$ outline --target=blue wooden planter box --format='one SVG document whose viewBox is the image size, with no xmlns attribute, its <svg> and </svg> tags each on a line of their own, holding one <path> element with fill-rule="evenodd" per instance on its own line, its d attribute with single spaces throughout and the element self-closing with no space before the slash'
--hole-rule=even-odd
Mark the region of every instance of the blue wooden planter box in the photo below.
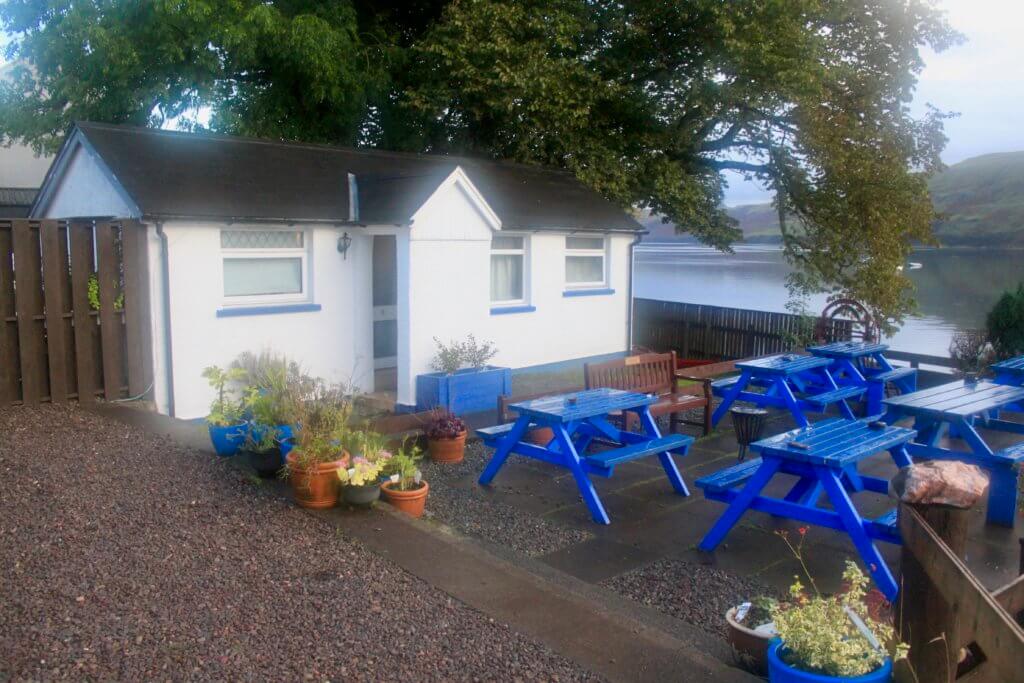
<svg viewBox="0 0 1024 683">
<path fill-rule="evenodd" d="M 439 407 L 459 415 L 496 409 L 497 399 L 501 394 L 511 394 L 511 368 L 487 366 L 479 369 L 464 369 L 450 375 L 439 372 L 418 375 L 416 381 L 416 398 L 417 410 L 428 410 Z"/>
</svg>

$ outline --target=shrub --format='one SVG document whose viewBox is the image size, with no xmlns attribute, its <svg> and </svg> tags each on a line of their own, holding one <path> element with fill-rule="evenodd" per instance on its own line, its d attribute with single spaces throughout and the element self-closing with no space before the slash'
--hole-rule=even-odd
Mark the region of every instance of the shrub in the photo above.
<svg viewBox="0 0 1024 683">
<path fill-rule="evenodd" d="M 1024 282 L 1014 291 L 1005 291 L 995 305 L 988 314 L 986 321 L 989 339 L 992 343 L 998 356 L 1005 358 L 1024 354 Z"/>
<path fill-rule="evenodd" d="M 446 345 L 438 337 L 433 338 L 439 348 L 431 365 L 434 370 L 448 374 L 452 374 L 463 368 L 472 368 L 476 369 L 484 367 L 490 359 L 498 353 L 492 341 L 478 343 L 474 335 L 470 333 L 465 340 L 461 342 L 453 341 Z"/>
<path fill-rule="evenodd" d="M 217 397 L 211 405 L 210 412 L 207 418 L 209 424 L 217 426 L 227 426 L 239 424 L 242 420 L 242 406 L 240 402 L 232 399 L 228 394 L 227 385 L 232 382 L 242 380 L 245 372 L 234 368 L 224 370 L 216 366 L 208 366 L 203 370 L 202 375 L 216 391 Z"/>
<path fill-rule="evenodd" d="M 959 330 L 954 334 L 949 347 L 950 356 L 959 370 L 964 373 L 980 373 L 992 362 L 994 356 L 993 345 L 989 342 L 986 332 L 982 330 L 965 329 Z"/>
<path fill-rule="evenodd" d="M 428 439 L 448 439 L 455 438 L 466 430 L 466 425 L 462 419 L 448 412 L 440 411 L 430 421 L 424 429 Z"/>
<path fill-rule="evenodd" d="M 352 412 L 351 400 L 345 388 L 339 385 L 331 387 L 318 380 L 309 393 L 296 402 L 296 415 L 295 442 L 293 450 L 297 466 L 305 470 L 317 464 L 333 462 L 341 458 L 346 443 L 351 439 L 349 424 Z"/>
</svg>

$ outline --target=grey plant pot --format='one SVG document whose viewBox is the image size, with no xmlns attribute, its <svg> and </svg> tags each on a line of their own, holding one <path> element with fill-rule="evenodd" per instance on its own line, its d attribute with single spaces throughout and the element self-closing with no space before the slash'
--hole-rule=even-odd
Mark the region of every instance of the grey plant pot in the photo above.
<svg viewBox="0 0 1024 683">
<path fill-rule="evenodd" d="M 361 507 L 366 507 L 370 506 L 380 498 L 380 485 L 375 483 L 361 486 L 345 485 L 342 489 L 344 501 L 350 505 Z"/>
</svg>

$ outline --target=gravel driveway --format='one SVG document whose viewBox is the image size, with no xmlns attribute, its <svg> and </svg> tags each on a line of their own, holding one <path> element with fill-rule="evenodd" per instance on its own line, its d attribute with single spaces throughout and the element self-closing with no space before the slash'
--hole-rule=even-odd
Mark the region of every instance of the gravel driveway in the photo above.
<svg viewBox="0 0 1024 683">
<path fill-rule="evenodd" d="M 0 679 L 241 680 L 586 680 L 593 676 L 550 650 L 454 600 L 336 532 L 334 526 L 298 510 L 211 456 L 77 408 L 42 407 L 0 410 L 0 630 Z"/>
</svg>

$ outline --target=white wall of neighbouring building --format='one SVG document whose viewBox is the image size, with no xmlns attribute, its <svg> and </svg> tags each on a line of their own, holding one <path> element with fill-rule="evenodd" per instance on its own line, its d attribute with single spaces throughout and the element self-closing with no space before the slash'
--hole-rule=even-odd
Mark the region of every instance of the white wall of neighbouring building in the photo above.
<svg viewBox="0 0 1024 683">
<path fill-rule="evenodd" d="M 49 200 L 45 208 L 45 218 L 61 218 L 95 216 L 134 217 L 136 212 L 103 171 L 98 161 L 87 148 L 77 144 L 70 153 L 61 182 Z"/>
<path fill-rule="evenodd" d="M 435 337 L 447 342 L 474 334 L 478 341 L 493 341 L 499 351 L 492 364 L 519 368 L 625 351 L 628 345 L 627 329 L 631 234 L 610 234 L 608 251 L 609 287 L 614 293 L 591 296 L 565 297 L 565 232 L 549 231 L 519 232 L 505 229 L 505 233 L 527 236 L 527 304 L 537 310 L 493 315 L 490 299 L 490 245 L 494 230 L 494 217 L 478 205 L 474 192 L 456 181 L 444 184 L 415 215 L 408 237 L 408 284 L 399 279 L 399 291 L 409 297 L 407 307 L 399 306 L 400 326 L 407 325 L 407 335 L 399 335 L 398 403 L 414 405 L 416 376 L 429 371 L 436 349 Z M 402 243 L 398 248 L 402 263 Z"/>
</svg>

